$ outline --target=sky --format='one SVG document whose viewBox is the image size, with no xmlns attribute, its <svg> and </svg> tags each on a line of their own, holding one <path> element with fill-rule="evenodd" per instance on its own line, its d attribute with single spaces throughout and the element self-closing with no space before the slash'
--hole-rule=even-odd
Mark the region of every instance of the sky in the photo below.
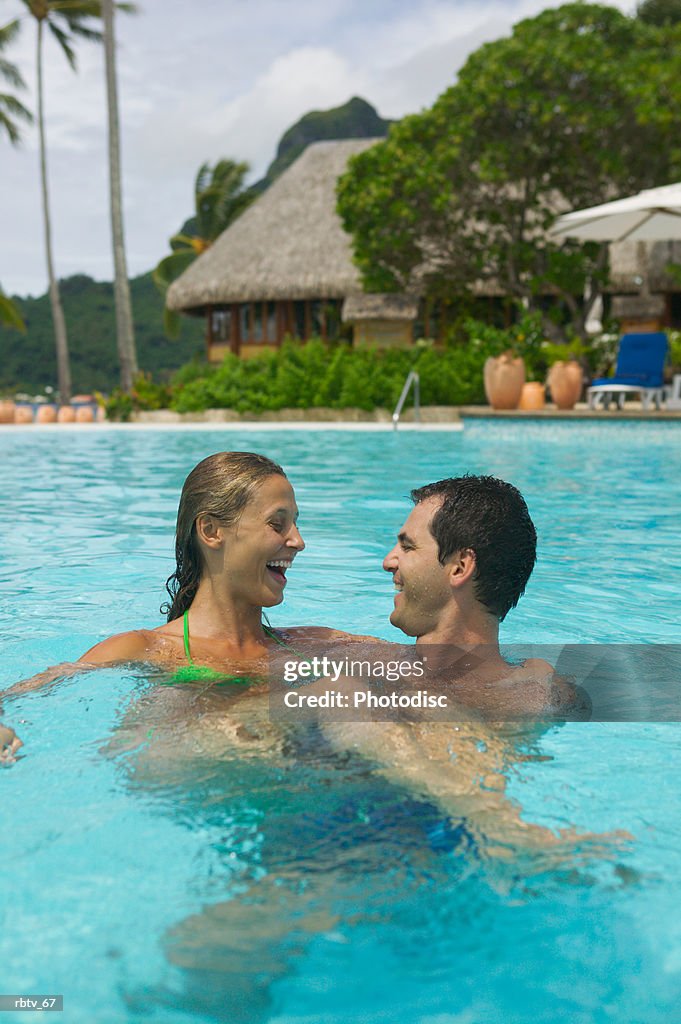
<svg viewBox="0 0 681 1024">
<path fill-rule="evenodd" d="M 224 157 L 249 161 L 252 181 L 263 175 L 285 130 L 307 112 L 338 106 L 357 94 L 372 103 L 383 117 L 398 118 L 429 106 L 454 80 L 466 57 L 482 43 L 509 34 L 512 24 L 559 2 L 551 0 L 191 0 L 138 0 L 137 15 L 117 15 L 116 26 L 126 245 L 130 276 L 149 271 L 168 252 L 168 239 L 193 211 L 193 182 L 200 164 Z M 45 48 L 46 121 L 55 264 L 59 278 L 82 272 L 102 281 L 112 279 L 103 49 L 85 40 L 78 43 L 78 72 L 74 75 L 56 44 L 48 35 Z M 7 294 L 40 295 L 47 289 L 40 198 L 37 130 L 29 126 L 18 150 L 0 137 L 0 221 L 4 243 L 0 254 L 0 283 Z M 18 65 L 28 86 L 21 99 L 35 110 L 35 24 L 23 16 L 20 37 L 3 55 Z M 0 0 L 0 25 L 23 13 L 19 0 Z M 631 13 L 633 2 L 613 0 L 613 5 Z"/>
</svg>

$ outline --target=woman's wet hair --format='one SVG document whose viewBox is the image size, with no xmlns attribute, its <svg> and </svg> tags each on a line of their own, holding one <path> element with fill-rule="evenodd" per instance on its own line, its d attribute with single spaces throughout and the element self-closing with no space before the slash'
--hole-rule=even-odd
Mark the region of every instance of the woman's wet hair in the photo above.
<svg viewBox="0 0 681 1024">
<path fill-rule="evenodd" d="M 166 614 L 169 621 L 179 618 L 190 606 L 196 594 L 203 572 L 203 561 L 196 533 L 196 520 L 202 514 L 209 514 L 226 527 L 235 524 L 261 484 L 272 475 L 286 476 L 281 466 L 262 455 L 245 452 L 221 452 L 205 458 L 189 473 L 182 490 L 178 511 L 176 530 L 176 569 L 165 585 L 171 600 L 161 607 L 162 614 Z"/>
<path fill-rule="evenodd" d="M 431 519 L 430 530 L 438 545 L 438 558 L 442 565 L 458 551 L 473 550 L 476 560 L 474 580 L 476 597 L 488 611 L 502 621 L 522 596 L 536 561 L 536 531 L 523 497 L 513 485 L 491 476 L 467 476 L 445 479 L 414 490 L 410 494 L 416 504 L 432 497 L 442 498 L 442 504 Z"/>
</svg>

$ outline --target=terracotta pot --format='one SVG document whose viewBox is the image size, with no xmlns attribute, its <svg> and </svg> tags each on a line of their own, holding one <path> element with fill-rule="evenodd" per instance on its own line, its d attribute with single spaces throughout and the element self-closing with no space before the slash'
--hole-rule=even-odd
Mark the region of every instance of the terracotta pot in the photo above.
<svg viewBox="0 0 681 1024">
<path fill-rule="evenodd" d="M 75 418 L 78 423 L 94 422 L 94 412 L 91 406 L 80 406 L 76 411 Z"/>
<path fill-rule="evenodd" d="M 0 424 L 10 424 L 15 422 L 15 402 L 12 400 L 0 400 Z"/>
<path fill-rule="evenodd" d="M 506 352 L 497 357 L 489 357 L 484 364 L 484 382 L 485 392 L 489 403 L 495 409 L 513 409 L 517 407 L 525 380 L 525 367 L 522 358 L 516 357 L 510 352 Z"/>
<path fill-rule="evenodd" d="M 545 386 L 539 382 L 533 381 L 527 383 L 523 386 L 518 407 L 520 409 L 528 411 L 543 409 L 545 406 Z"/>
<path fill-rule="evenodd" d="M 14 422 L 17 424 L 29 424 L 33 422 L 34 417 L 33 408 L 29 405 L 19 405 L 15 407 L 14 418 Z"/>
<path fill-rule="evenodd" d="M 76 417 L 76 411 L 72 406 L 68 405 L 69 406 L 63 406 L 58 409 L 57 420 L 60 423 L 70 423 L 75 421 Z"/>
<path fill-rule="evenodd" d="M 53 405 L 40 405 L 37 410 L 36 421 L 39 423 L 55 423 L 57 420 L 57 408 Z"/>
<path fill-rule="evenodd" d="M 583 381 L 582 367 L 575 359 L 566 362 L 558 361 L 551 366 L 547 377 L 547 383 L 550 389 L 552 400 L 559 409 L 572 409 L 581 396 Z"/>
</svg>

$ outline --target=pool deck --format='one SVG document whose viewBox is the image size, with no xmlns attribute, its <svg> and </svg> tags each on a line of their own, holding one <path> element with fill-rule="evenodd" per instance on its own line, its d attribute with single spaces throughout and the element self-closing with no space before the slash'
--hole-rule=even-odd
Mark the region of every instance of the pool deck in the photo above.
<svg viewBox="0 0 681 1024">
<path fill-rule="evenodd" d="M 282 425 L 318 429 L 343 426 L 348 429 L 391 429 L 393 415 L 387 410 L 380 407 L 370 412 L 357 409 L 343 409 L 314 408 L 310 409 L 286 409 L 259 414 L 251 413 L 240 414 L 230 410 L 210 410 L 200 413 L 178 413 L 167 410 L 134 413 L 131 423 L 160 425 L 199 424 Z M 628 402 L 624 409 L 593 410 L 585 403 L 579 403 L 573 410 L 560 410 L 550 404 L 541 410 L 495 410 L 488 406 L 425 406 L 421 408 L 420 422 L 415 424 L 413 408 L 407 409 L 399 422 L 399 429 L 412 428 L 421 426 L 430 429 L 450 429 L 466 419 L 597 420 L 611 421 L 632 420 L 658 421 L 669 420 L 681 420 L 681 410 L 658 409 L 644 410 L 640 402 Z"/>
<path fill-rule="evenodd" d="M 286 409 L 259 414 L 251 413 L 240 414 L 232 410 L 216 409 L 183 414 L 168 410 L 133 413 L 130 422 L 28 424 L 0 426 L 0 432 L 82 432 L 114 429 L 124 431 L 132 428 L 208 430 L 218 428 L 276 430 L 281 428 L 314 431 L 329 429 L 355 431 L 389 431 L 393 429 L 392 416 L 388 410 L 379 408 L 374 410 L 313 408 L 309 409 Z M 540 410 L 495 410 L 488 406 L 422 406 L 420 421 L 415 423 L 413 408 L 408 409 L 398 423 L 401 430 L 450 431 L 463 429 L 466 420 L 521 420 L 542 421 L 554 420 L 605 421 L 644 421 L 648 422 L 681 421 L 681 409 L 644 410 L 639 402 L 628 402 L 624 409 L 594 410 L 581 402 L 573 410 L 560 410 L 550 404 Z"/>
</svg>

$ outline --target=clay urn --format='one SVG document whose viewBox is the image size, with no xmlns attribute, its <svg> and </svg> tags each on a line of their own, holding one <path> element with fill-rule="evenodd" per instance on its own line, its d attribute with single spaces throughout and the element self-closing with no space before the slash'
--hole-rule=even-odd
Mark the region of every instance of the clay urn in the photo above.
<svg viewBox="0 0 681 1024">
<path fill-rule="evenodd" d="M 34 415 L 33 408 L 29 405 L 17 405 L 14 412 L 14 424 L 29 424 L 33 422 Z"/>
<path fill-rule="evenodd" d="M 518 408 L 527 411 L 535 411 L 545 408 L 545 386 L 539 382 L 533 381 L 524 384 L 519 401 Z"/>
<path fill-rule="evenodd" d="M 0 400 L 0 424 L 10 424 L 15 422 L 15 402 L 12 400 Z"/>
<path fill-rule="evenodd" d="M 43 424 L 54 423 L 57 421 L 57 410 L 54 405 L 47 404 L 38 406 L 36 421 Z"/>
<path fill-rule="evenodd" d="M 80 406 L 76 411 L 75 418 L 78 423 L 93 423 L 95 418 L 92 406 Z"/>
<path fill-rule="evenodd" d="M 76 411 L 72 406 L 68 405 L 69 406 L 63 406 L 58 409 L 57 420 L 60 423 L 70 423 L 75 421 L 76 417 Z"/>
<path fill-rule="evenodd" d="M 551 366 L 547 377 L 547 383 L 550 390 L 552 399 L 558 408 L 563 410 L 572 409 L 581 396 L 583 381 L 582 367 L 575 359 L 564 362 L 560 360 Z"/>
<path fill-rule="evenodd" d="M 519 402 L 525 378 L 525 367 L 522 358 L 515 357 L 511 351 L 503 353 L 497 357 L 489 357 L 484 363 L 484 386 L 488 402 L 495 409 L 502 410 L 515 409 Z"/>
</svg>

